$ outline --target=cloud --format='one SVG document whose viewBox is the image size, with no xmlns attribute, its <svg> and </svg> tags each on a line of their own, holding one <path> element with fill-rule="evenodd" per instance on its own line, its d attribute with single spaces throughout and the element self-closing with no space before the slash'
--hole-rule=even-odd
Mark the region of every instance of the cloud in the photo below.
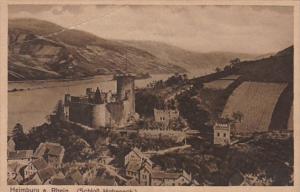
<svg viewBox="0 0 300 192">
<path fill-rule="evenodd" d="M 156 5 L 128 5 L 123 6 L 115 5 L 69 5 L 65 6 L 57 5 L 23 6 L 15 5 L 9 7 L 9 18 L 21 18 L 26 17 L 42 19 L 50 21 L 66 27 L 70 27 L 76 25 L 78 29 L 90 32 L 104 38 L 114 39 L 135 40 L 147 40 L 160 41 L 182 47 L 191 50 L 203 52 L 218 51 L 245 52 L 250 53 L 265 53 L 274 52 L 293 44 L 293 8 L 285 6 L 201 6 L 179 5 L 174 6 L 168 5 L 164 6 Z M 77 26 L 80 22 L 85 24 Z"/>
</svg>

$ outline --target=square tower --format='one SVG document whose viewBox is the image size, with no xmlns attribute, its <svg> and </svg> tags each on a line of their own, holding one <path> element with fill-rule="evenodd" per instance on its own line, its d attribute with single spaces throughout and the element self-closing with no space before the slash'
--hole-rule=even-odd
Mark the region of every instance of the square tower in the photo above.
<svg viewBox="0 0 300 192">
<path fill-rule="evenodd" d="M 223 145 L 230 145 L 231 141 L 230 140 L 230 136 L 231 122 L 230 120 L 221 118 L 216 121 L 213 130 L 214 128 L 214 144 Z"/>
</svg>

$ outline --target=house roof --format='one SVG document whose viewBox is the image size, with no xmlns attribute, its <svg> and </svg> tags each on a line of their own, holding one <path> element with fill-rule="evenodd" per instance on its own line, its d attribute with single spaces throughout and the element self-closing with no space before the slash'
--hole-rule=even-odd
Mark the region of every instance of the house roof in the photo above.
<svg viewBox="0 0 300 192">
<path fill-rule="evenodd" d="M 67 174 L 66 178 L 70 178 L 76 182 L 76 183 L 80 185 L 84 184 L 83 178 L 81 174 L 78 170 L 73 170 Z"/>
<path fill-rule="evenodd" d="M 46 152 L 51 155 L 58 156 L 60 156 L 64 150 L 64 147 L 57 143 L 51 143 L 47 142 L 45 143 L 41 143 L 37 149 L 36 150 L 34 154 L 34 156 L 39 157 L 43 156 Z"/>
<path fill-rule="evenodd" d="M 137 172 L 141 167 L 142 166 L 138 163 L 134 162 L 129 162 L 126 167 L 127 172 L 128 171 Z"/>
<path fill-rule="evenodd" d="M 136 153 L 141 159 L 142 157 L 143 159 L 144 155 L 137 147 L 134 147 L 132 151 Z"/>
<path fill-rule="evenodd" d="M 101 177 L 97 176 L 97 178 L 96 176 L 92 182 L 92 185 L 105 186 L 114 186 L 116 182 L 114 177 L 109 176 L 107 177 Z"/>
<path fill-rule="evenodd" d="M 153 171 L 152 174 L 152 178 L 157 179 L 175 179 L 179 178 L 182 174 L 177 172 L 175 173 L 171 172 L 157 171 Z"/>
<path fill-rule="evenodd" d="M 54 168 L 49 166 L 50 167 L 47 167 L 38 171 L 38 174 L 41 180 L 44 182 L 49 179 L 56 174 L 56 172 Z"/>
<path fill-rule="evenodd" d="M 46 161 L 45 162 L 44 158 L 39 158 L 41 159 L 37 159 L 33 161 L 32 162 L 33 166 L 38 170 L 40 170 L 46 168 L 48 165 Z"/>
<path fill-rule="evenodd" d="M 12 179 L 10 179 L 7 181 L 7 185 L 19 185 L 19 184 L 16 180 Z"/>
<path fill-rule="evenodd" d="M 40 184 L 36 179 L 34 176 L 32 179 L 24 183 L 24 185 L 40 185 Z"/>
<path fill-rule="evenodd" d="M 140 186 L 139 182 L 134 178 L 131 179 L 126 182 L 127 187 L 128 186 Z"/>
<path fill-rule="evenodd" d="M 17 162 L 12 162 L 14 163 L 8 163 L 8 168 L 7 166 L 8 171 L 13 171 L 18 172 L 22 166 L 25 166 Z"/>
<path fill-rule="evenodd" d="M 24 159 L 28 159 L 32 157 L 33 155 L 33 150 L 16 150 L 18 151 L 14 151 L 8 152 L 8 160 L 13 160 Z"/>
<path fill-rule="evenodd" d="M 75 181 L 71 180 L 73 179 L 67 178 L 53 178 L 52 183 L 50 184 L 55 185 L 75 185 Z"/>
</svg>

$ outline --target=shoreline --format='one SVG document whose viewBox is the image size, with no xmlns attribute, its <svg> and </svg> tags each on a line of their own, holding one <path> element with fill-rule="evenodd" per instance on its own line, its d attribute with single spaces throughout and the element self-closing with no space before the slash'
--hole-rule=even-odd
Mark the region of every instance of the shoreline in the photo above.
<svg viewBox="0 0 300 192">
<path fill-rule="evenodd" d="M 114 81 L 113 76 L 114 75 L 96 75 L 96 76 L 80 78 L 81 79 L 56 79 L 38 80 L 34 80 L 14 81 L 8 81 L 8 85 L 12 87 L 8 87 L 8 93 L 22 92 L 26 91 L 30 91 L 34 90 L 51 88 L 60 87 L 65 87 L 82 84 L 91 83 L 91 81 L 94 81 L 98 79 L 102 78 L 102 81 L 105 82 Z M 144 80 L 151 79 L 153 75 L 165 75 L 167 74 L 150 74 L 150 77 L 144 78 L 139 78 L 136 80 Z M 56 86 L 55 82 L 56 83 L 58 84 Z M 21 86 L 25 85 L 24 86 L 24 87 Z"/>
</svg>

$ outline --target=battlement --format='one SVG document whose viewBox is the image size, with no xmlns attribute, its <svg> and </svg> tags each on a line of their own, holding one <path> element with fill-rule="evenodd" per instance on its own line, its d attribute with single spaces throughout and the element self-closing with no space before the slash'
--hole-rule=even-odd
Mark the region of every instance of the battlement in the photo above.
<svg viewBox="0 0 300 192">
<path fill-rule="evenodd" d="M 116 77 L 135 77 L 137 76 L 133 73 L 119 73 L 114 75 Z"/>
</svg>

